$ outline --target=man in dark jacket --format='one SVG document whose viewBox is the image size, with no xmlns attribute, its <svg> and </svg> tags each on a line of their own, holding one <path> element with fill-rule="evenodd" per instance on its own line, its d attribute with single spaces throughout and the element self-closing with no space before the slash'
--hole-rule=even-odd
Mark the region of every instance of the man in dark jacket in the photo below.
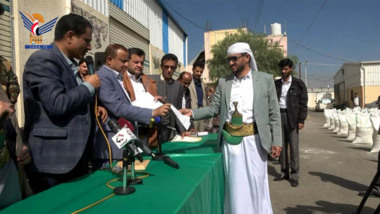
<svg viewBox="0 0 380 214">
<path fill-rule="evenodd" d="M 157 94 L 165 99 L 165 103 L 171 103 L 175 108 L 180 109 L 182 108 L 182 99 L 184 88 L 183 86 L 172 78 L 174 73 L 178 66 L 178 58 L 173 54 L 168 54 L 164 55 L 161 59 L 161 66 L 162 74 L 159 76 L 155 76 L 152 78 L 156 81 L 157 87 Z M 164 127 L 170 127 L 175 128 L 175 131 L 171 129 L 164 129 L 161 133 L 163 142 L 166 142 L 174 138 L 177 133 L 183 135 L 181 136 L 187 135 L 185 127 L 181 123 L 176 117 L 172 110 L 167 115 L 163 116 L 161 123 Z"/>
<path fill-rule="evenodd" d="M 293 62 L 289 59 L 284 59 L 279 62 L 279 66 L 281 69 L 281 79 L 275 81 L 275 83 L 281 114 L 283 141 L 283 149 L 280 156 L 281 174 L 279 177 L 274 178 L 274 181 L 289 179 L 289 168 L 288 145 L 290 149 L 290 159 L 291 177 L 290 182 L 292 187 L 298 187 L 299 171 L 299 130 L 304 127 L 304 122 L 307 116 L 307 104 L 308 100 L 307 89 L 303 81 L 299 79 L 292 77 L 291 74 L 293 70 Z"/>
</svg>

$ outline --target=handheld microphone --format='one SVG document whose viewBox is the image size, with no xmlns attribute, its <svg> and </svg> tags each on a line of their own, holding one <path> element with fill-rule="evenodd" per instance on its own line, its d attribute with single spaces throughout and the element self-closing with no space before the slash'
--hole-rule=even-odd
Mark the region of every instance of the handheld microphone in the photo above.
<svg viewBox="0 0 380 214">
<path fill-rule="evenodd" d="M 132 155 L 135 156 L 141 163 L 143 160 L 142 156 L 139 152 L 135 144 L 136 141 L 139 141 L 128 128 L 125 132 L 121 127 L 116 121 L 110 118 L 109 119 L 107 123 L 107 124 L 110 128 L 115 134 L 115 135 L 112 139 L 119 149 L 125 146 Z"/>
<path fill-rule="evenodd" d="M 164 159 L 164 163 L 174 168 L 179 169 L 179 164 L 174 161 L 168 156 L 164 156 L 163 161 Z"/>
<path fill-rule="evenodd" d="M 89 55 L 85 57 L 86 62 L 87 64 L 88 70 L 90 75 L 94 74 L 94 69 L 93 64 L 94 66 L 94 61 L 92 56 Z"/>
</svg>

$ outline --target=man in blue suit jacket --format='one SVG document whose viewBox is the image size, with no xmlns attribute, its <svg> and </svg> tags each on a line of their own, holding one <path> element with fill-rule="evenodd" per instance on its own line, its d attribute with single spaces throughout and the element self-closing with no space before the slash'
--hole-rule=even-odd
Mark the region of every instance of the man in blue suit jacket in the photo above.
<svg viewBox="0 0 380 214">
<path fill-rule="evenodd" d="M 94 98 L 95 90 L 101 85 L 98 75 L 89 75 L 82 82 L 74 58 L 83 58 L 86 52 L 91 49 L 92 27 L 89 21 L 77 14 L 69 14 L 61 17 L 56 26 L 53 49 L 40 50 L 32 54 L 26 63 L 23 77 L 25 116 L 25 135 L 30 144 L 33 162 L 28 171 L 29 178 L 34 192 L 39 192 L 58 184 L 80 176 L 88 172 L 88 163 L 90 152 L 90 145 L 92 128 L 91 124 L 90 103 Z"/>
<path fill-rule="evenodd" d="M 97 73 L 101 80 L 101 85 L 99 89 L 99 98 L 101 102 L 107 109 L 110 117 L 115 119 L 124 118 L 132 122 L 138 122 L 146 124 L 150 124 L 151 118 L 165 115 L 169 112 L 170 104 L 165 104 L 158 108 L 153 110 L 152 109 L 136 107 L 131 104 L 130 98 L 123 84 L 124 73 L 128 63 L 129 55 L 128 51 L 124 46 L 117 44 L 111 44 L 106 48 L 104 58 L 104 64 Z M 108 152 L 108 148 L 105 143 L 98 140 L 95 146 L 95 158 L 104 160 L 108 160 L 109 156 Z M 118 159 L 122 159 L 122 155 L 123 151 L 119 149 L 112 141 L 111 138 L 115 135 L 108 126 L 105 126 L 105 130 L 108 136 L 106 137 L 111 140 L 112 154 L 113 158 Z M 100 164 L 104 164 L 102 160 Z M 99 167 L 97 163 L 97 167 Z"/>
</svg>

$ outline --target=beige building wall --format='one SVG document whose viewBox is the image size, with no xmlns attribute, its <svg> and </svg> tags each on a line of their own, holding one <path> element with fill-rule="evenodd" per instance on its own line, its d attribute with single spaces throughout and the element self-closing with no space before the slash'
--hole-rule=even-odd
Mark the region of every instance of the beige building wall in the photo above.
<svg viewBox="0 0 380 214">
<path fill-rule="evenodd" d="M 379 95 L 380 97 L 380 85 L 376 85 L 378 86 L 367 86 L 364 88 L 365 92 L 365 95 L 363 100 L 365 101 L 365 104 L 373 103 L 373 102 L 377 101 L 378 97 Z"/>
<path fill-rule="evenodd" d="M 39 27 L 57 17 L 60 17 L 70 12 L 71 0 L 52 0 L 48 2 L 44 0 L 36 0 L 32 1 L 28 0 L 14 0 L 12 8 L 14 27 L 14 51 L 13 55 L 14 63 L 14 69 L 18 78 L 21 89 L 22 89 L 22 79 L 23 73 L 27 59 L 29 58 L 31 54 L 39 49 L 25 49 L 25 45 L 31 45 L 30 40 L 31 35 L 29 30 L 24 27 L 23 20 L 21 17 L 20 12 L 26 15 L 28 14 L 32 16 L 37 13 L 43 17 L 43 22 L 40 21 Z M 23 127 L 24 123 L 24 117 L 23 94 L 21 90 L 16 107 L 16 111 L 18 120 L 20 126 Z M 54 38 L 54 27 L 51 31 L 46 33 L 41 36 L 42 42 L 38 45 L 50 45 Z"/>
<path fill-rule="evenodd" d="M 206 63 L 202 78 L 205 83 L 209 83 L 211 82 L 209 76 L 209 70 L 207 64 L 207 60 L 211 59 L 213 57 L 211 51 L 212 47 L 218 42 L 224 39 L 228 34 L 232 34 L 237 33 L 239 29 L 223 29 L 225 30 L 209 31 L 204 33 L 204 47 L 205 57 Z M 192 65 L 188 65 L 188 71 L 192 73 Z M 247 31 L 247 29 L 243 27 L 243 31 Z"/>
<path fill-rule="evenodd" d="M 272 40 L 273 45 L 273 47 L 275 43 L 278 42 L 278 44 L 279 48 L 283 51 L 284 57 L 287 57 L 287 45 L 288 47 L 287 36 L 285 35 L 269 35 L 268 34 L 267 39 Z"/>
<path fill-rule="evenodd" d="M 353 108 L 353 95 L 356 91 L 361 99 L 360 107 L 364 107 L 374 102 L 380 94 L 380 61 L 366 61 L 364 62 L 350 62 L 344 63 L 334 76 L 334 88 L 336 92 L 337 98 L 337 104 L 341 104 L 346 103 L 349 107 Z"/>
</svg>

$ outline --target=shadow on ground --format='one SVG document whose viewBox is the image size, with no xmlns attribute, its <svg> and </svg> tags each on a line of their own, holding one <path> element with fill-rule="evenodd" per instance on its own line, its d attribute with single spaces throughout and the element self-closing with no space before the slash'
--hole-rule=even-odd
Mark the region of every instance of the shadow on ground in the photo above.
<svg viewBox="0 0 380 214">
<path fill-rule="evenodd" d="M 353 147 L 347 147 L 345 148 L 360 150 L 370 152 L 371 148 L 368 147 L 368 145 L 362 144 L 354 144 L 358 146 Z"/>
<path fill-rule="evenodd" d="M 319 176 L 322 182 L 330 182 L 345 188 L 348 189 L 355 191 L 359 191 L 366 190 L 368 186 L 343 178 L 333 175 L 324 173 L 322 172 L 310 172 L 308 173 L 314 176 Z"/>
<path fill-rule="evenodd" d="M 268 165 L 268 174 L 272 176 L 276 177 L 280 175 L 281 174 L 277 172 L 275 168 L 276 167 L 274 167 L 270 165 Z M 280 165 L 278 164 L 277 165 L 280 169 Z"/>
<path fill-rule="evenodd" d="M 324 213 L 332 213 L 347 214 L 354 213 L 359 205 L 344 204 L 340 203 L 333 203 L 326 201 L 317 201 L 315 204 L 319 206 L 310 206 L 298 205 L 295 207 L 288 207 L 284 209 L 287 214 L 305 214 Z M 374 213 L 375 209 L 367 207 L 363 207 L 361 214 L 362 213 Z"/>
</svg>

